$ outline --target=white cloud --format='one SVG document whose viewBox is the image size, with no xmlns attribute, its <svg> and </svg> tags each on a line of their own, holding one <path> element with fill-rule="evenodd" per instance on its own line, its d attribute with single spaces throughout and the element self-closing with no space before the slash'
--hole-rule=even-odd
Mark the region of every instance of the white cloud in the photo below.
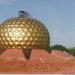
<svg viewBox="0 0 75 75">
<path fill-rule="evenodd" d="M 16 2 L 16 0 L 0 0 L 0 4 L 8 5 Z"/>
</svg>

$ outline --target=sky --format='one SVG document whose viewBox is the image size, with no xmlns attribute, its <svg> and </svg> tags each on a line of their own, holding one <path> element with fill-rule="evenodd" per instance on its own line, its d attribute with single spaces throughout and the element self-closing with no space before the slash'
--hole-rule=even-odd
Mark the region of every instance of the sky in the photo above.
<svg viewBox="0 0 75 75">
<path fill-rule="evenodd" d="M 21 10 L 27 11 L 32 17 L 37 19 L 43 23 L 44 23 L 48 30 L 50 34 L 50 45 L 54 45 L 57 44 L 62 45 L 66 47 L 75 47 L 75 0 L 0 0 L 0 23 L 1 23 L 7 19 L 10 18 L 17 16 L 18 16 L 18 11 Z"/>
</svg>

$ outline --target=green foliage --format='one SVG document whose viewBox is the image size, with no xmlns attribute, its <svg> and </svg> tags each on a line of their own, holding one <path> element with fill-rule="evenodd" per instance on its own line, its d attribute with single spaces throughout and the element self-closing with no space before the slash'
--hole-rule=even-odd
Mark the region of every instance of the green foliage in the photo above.
<svg viewBox="0 0 75 75">
<path fill-rule="evenodd" d="M 49 49 L 50 51 L 55 50 L 65 51 L 70 54 L 74 56 L 75 56 L 75 47 L 71 48 L 67 48 L 61 45 L 53 45 L 55 46 L 50 46 Z"/>
<path fill-rule="evenodd" d="M 70 54 L 73 54 L 71 55 L 75 56 L 75 47 L 71 48 L 68 49 Z"/>
<path fill-rule="evenodd" d="M 53 45 L 55 46 L 51 46 L 50 49 L 53 50 L 57 50 L 69 52 L 69 50 L 65 47 L 61 45 Z"/>
</svg>

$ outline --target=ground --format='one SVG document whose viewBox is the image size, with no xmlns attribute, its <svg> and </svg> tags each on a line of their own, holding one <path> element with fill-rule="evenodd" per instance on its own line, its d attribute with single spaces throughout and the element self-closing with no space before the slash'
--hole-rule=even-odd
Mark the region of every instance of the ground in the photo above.
<svg viewBox="0 0 75 75">
<path fill-rule="evenodd" d="M 21 50 L 16 49 L 14 50 L 10 50 L 12 51 L 8 50 L 1 55 L 0 58 L 0 73 L 6 74 L 7 73 L 16 73 L 14 74 L 19 73 L 29 73 L 27 74 L 31 73 L 29 74 L 34 73 L 38 74 L 40 73 L 44 73 L 48 74 L 53 73 L 75 73 L 75 57 L 72 56 L 65 52 L 63 52 L 56 50 L 52 51 L 52 52 L 50 55 L 47 51 L 43 50 L 35 50 L 37 49 L 32 50 L 31 56 L 29 60 L 27 60 L 25 59 L 23 54 L 22 54 Z M 11 59 L 10 57 L 11 55 Z"/>
</svg>

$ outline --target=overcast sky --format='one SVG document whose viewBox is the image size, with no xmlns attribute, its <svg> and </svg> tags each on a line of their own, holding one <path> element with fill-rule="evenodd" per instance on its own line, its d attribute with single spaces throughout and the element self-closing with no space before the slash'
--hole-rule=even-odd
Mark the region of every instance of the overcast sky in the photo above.
<svg viewBox="0 0 75 75">
<path fill-rule="evenodd" d="M 44 23 L 46 27 L 47 27 L 50 34 L 51 39 L 50 43 L 51 45 L 58 44 L 65 45 L 63 46 L 70 47 L 75 47 L 75 0 L 0 0 L 0 22 L 2 22 L 7 19 L 13 17 L 17 16 L 19 10 L 24 10 L 28 12 L 35 18 L 39 20 Z"/>
</svg>

